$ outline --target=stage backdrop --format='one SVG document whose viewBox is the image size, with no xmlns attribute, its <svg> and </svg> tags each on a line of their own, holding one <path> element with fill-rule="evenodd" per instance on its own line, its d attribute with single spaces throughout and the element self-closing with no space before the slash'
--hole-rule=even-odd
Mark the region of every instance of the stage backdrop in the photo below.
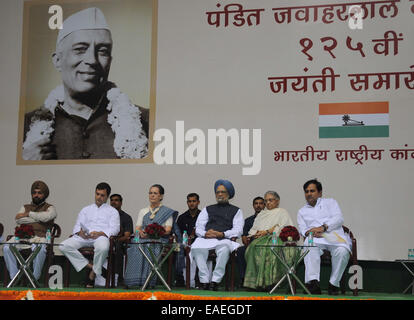
<svg viewBox="0 0 414 320">
<path fill-rule="evenodd" d="M 347 225 L 358 239 L 358 258 L 364 260 L 393 260 L 407 257 L 407 249 L 414 247 L 412 200 L 414 157 L 413 95 L 414 89 L 414 1 L 402 1 L 266 0 L 249 1 L 187 0 L 159 0 L 154 4 L 156 21 L 156 51 L 153 55 L 153 129 L 150 139 L 154 141 L 153 162 L 53 163 L 22 164 L 18 160 L 18 150 L 22 136 L 19 114 L 22 98 L 33 101 L 30 105 L 37 108 L 49 90 L 59 83 L 59 75 L 54 73 L 52 65 L 32 65 L 22 68 L 22 51 L 27 40 L 23 38 L 24 4 L 23 0 L 7 0 L 0 3 L 0 27 L 2 54 L 0 66 L 1 126 L 1 221 L 5 226 L 5 234 L 10 234 L 14 228 L 14 217 L 21 206 L 30 201 L 30 184 L 40 178 L 50 186 L 49 202 L 57 206 L 57 221 L 63 229 L 62 240 L 70 235 L 80 209 L 93 202 L 94 188 L 101 181 L 110 182 L 114 192 L 124 195 L 124 209 L 136 222 L 138 210 L 148 205 L 148 187 L 159 182 L 166 190 L 164 204 L 182 212 L 186 209 L 186 195 L 191 192 L 200 193 L 202 207 L 214 202 L 213 186 L 216 179 L 225 178 L 233 182 L 236 192 L 232 203 L 242 208 L 245 217 L 252 214 L 252 198 L 273 189 L 281 195 L 280 206 L 287 209 L 295 223 L 297 212 L 305 203 L 302 187 L 306 180 L 317 177 L 323 184 L 323 196 L 337 199 Z M 143 87 L 136 73 L 151 73 L 140 65 L 143 61 L 137 51 L 125 48 L 113 55 L 123 67 L 113 74 L 112 81 L 122 81 L 122 88 L 142 106 L 150 107 L 150 87 Z M 21 92 L 23 74 L 38 80 L 41 92 Z M 139 47 L 129 26 L 130 17 L 139 17 L 135 6 L 125 18 L 125 33 L 132 47 Z M 83 1 L 86 6 L 107 6 L 110 1 Z M 122 24 L 124 16 L 111 17 Z M 118 0 L 119 7 L 132 0 Z M 43 46 L 41 34 L 35 42 Z M 46 4 L 67 4 L 56 0 Z M 40 12 L 47 18 L 51 14 Z"/>
</svg>

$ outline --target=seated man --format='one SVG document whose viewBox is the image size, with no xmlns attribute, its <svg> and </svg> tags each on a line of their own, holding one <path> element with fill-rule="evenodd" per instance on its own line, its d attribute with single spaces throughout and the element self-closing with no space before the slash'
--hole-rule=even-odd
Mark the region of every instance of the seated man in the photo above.
<svg viewBox="0 0 414 320">
<path fill-rule="evenodd" d="M 115 281 L 115 287 L 118 283 L 118 279 L 121 283 L 123 281 L 124 259 L 124 255 L 126 252 L 126 245 L 130 238 L 133 233 L 133 222 L 131 216 L 122 210 L 123 197 L 119 194 L 112 194 L 110 197 L 110 205 L 115 208 L 118 212 L 120 217 L 120 237 L 114 243 L 114 247 L 116 255 L 114 263 Z M 98 274 L 95 280 L 95 286 L 105 286 L 106 279 Z M 102 267 L 107 268 L 107 262 L 106 261 Z"/>
<path fill-rule="evenodd" d="M 187 195 L 187 202 L 188 210 L 179 216 L 177 220 L 177 224 L 180 230 L 182 236 L 186 231 L 189 239 L 190 239 L 195 229 L 195 225 L 200 211 L 198 207 L 200 203 L 199 196 L 197 193 L 191 193 Z M 176 266 L 176 286 L 185 286 L 185 278 L 186 274 L 185 269 L 185 254 L 184 250 L 180 250 L 179 254 L 177 255 Z M 196 266 L 193 260 L 191 260 L 190 275 L 190 287 L 195 287 L 195 280 Z"/>
<path fill-rule="evenodd" d="M 52 228 L 55 219 L 57 215 L 54 206 L 46 202 L 46 200 L 49 195 L 49 188 L 43 181 L 35 181 L 32 185 L 31 190 L 32 202 L 23 206 L 19 211 L 15 218 L 17 225 L 30 225 L 33 227 L 35 236 L 28 241 L 33 242 L 44 242 L 46 241 L 45 237 L 47 230 Z M 10 275 L 10 279 L 14 278 L 18 271 L 16 263 L 16 259 L 10 250 L 9 245 L 5 245 L 3 249 L 5 263 Z M 39 280 L 44 262 L 46 257 L 46 246 L 44 243 L 33 263 L 34 267 L 33 273 L 36 279 Z M 31 248 L 33 251 L 36 245 L 25 245 L 18 245 L 19 250 Z M 14 242 L 17 240 L 13 237 L 7 242 Z"/>
<path fill-rule="evenodd" d="M 118 234 L 120 229 L 120 219 L 118 211 L 106 203 L 111 191 L 110 186 L 106 183 L 100 183 L 96 186 L 95 195 L 95 203 L 85 207 L 81 210 L 79 214 L 73 230 L 73 236 L 63 241 L 59 247 L 61 251 L 71 262 L 77 272 L 81 271 L 85 266 L 92 270 L 90 270 L 86 287 L 90 288 L 94 287 L 95 278 L 97 274 L 102 274 L 102 266 L 108 256 L 109 246 L 109 238 Z M 94 246 L 94 254 L 93 263 L 91 263 L 80 253 L 78 249 L 84 247 L 89 247 Z"/>
<path fill-rule="evenodd" d="M 216 196 L 217 204 L 205 207 L 200 213 L 196 223 L 196 232 L 197 238 L 193 244 L 191 249 L 191 253 L 195 260 L 199 271 L 199 278 L 203 289 L 207 291 L 210 287 L 210 276 L 207 264 L 208 255 L 210 249 L 215 249 L 217 257 L 216 262 L 211 281 L 211 289 L 217 292 L 219 283 L 220 283 L 225 273 L 225 268 L 231 252 L 238 248 L 240 244 L 229 239 L 236 237 L 240 237 L 242 233 L 244 222 L 242 210 L 235 206 L 229 204 L 229 199 L 233 198 L 235 192 L 232 183 L 226 180 L 217 180 L 214 187 Z"/>
<path fill-rule="evenodd" d="M 349 237 L 345 235 L 342 227 L 343 221 L 342 213 L 336 200 L 328 198 L 322 198 L 322 185 L 318 180 L 314 179 L 306 182 L 303 187 L 307 204 L 299 210 L 297 217 L 299 232 L 306 238 L 304 244 L 308 243 L 309 232 L 313 233 L 315 248 L 310 248 L 309 253 L 304 257 L 305 269 L 305 283 L 307 287 L 312 294 L 322 294 L 319 283 L 320 277 L 320 257 L 323 253 L 323 250 L 329 250 L 332 257 L 332 269 L 328 287 L 328 293 L 332 295 L 337 295 L 340 281 L 349 259 L 352 243 Z"/>
</svg>

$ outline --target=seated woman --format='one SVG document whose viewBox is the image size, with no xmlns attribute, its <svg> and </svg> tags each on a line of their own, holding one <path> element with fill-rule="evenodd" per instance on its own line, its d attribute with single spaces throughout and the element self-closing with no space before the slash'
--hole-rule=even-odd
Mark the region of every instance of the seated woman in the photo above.
<svg viewBox="0 0 414 320">
<path fill-rule="evenodd" d="M 149 193 L 149 198 L 150 206 L 140 210 L 135 228 L 139 231 L 140 242 L 146 242 L 153 241 L 144 230 L 150 224 L 156 223 L 164 227 L 165 231 L 166 231 L 164 236 L 159 239 L 163 242 L 167 242 L 173 226 L 174 220 L 178 212 L 161 204 L 164 194 L 164 189 L 159 183 L 151 186 Z M 127 251 L 127 264 L 124 278 L 124 282 L 127 287 L 134 286 L 142 286 L 145 282 L 150 272 L 151 268 L 148 262 L 139 249 L 137 245 L 131 245 Z M 153 243 L 151 248 L 154 254 L 158 257 L 163 246 Z M 154 275 L 150 281 L 148 287 L 154 287 L 156 283 L 157 277 Z M 147 255 L 151 256 L 148 250 L 148 244 L 144 248 Z"/>
<path fill-rule="evenodd" d="M 280 197 L 275 191 L 267 191 L 264 196 L 266 208 L 259 213 L 255 219 L 253 225 L 248 234 L 252 241 L 247 248 L 245 253 L 246 265 L 246 270 L 244 282 L 244 286 L 253 289 L 263 290 L 279 281 L 282 275 L 276 256 L 272 253 L 270 248 L 261 248 L 256 246 L 261 245 L 265 245 L 272 244 L 272 234 L 275 230 L 277 237 L 282 228 L 288 225 L 293 225 L 292 220 L 286 210 L 278 207 L 280 202 Z M 277 244 L 283 244 L 278 237 Z"/>
</svg>

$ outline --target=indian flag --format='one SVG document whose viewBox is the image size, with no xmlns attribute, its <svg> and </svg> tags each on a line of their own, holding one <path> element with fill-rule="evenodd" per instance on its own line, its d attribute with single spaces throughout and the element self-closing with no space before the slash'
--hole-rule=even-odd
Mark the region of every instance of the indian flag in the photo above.
<svg viewBox="0 0 414 320">
<path fill-rule="evenodd" d="M 319 138 L 348 138 L 371 137 L 389 137 L 389 101 L 385 102 L 365 102 L 343 103 L 339 103 L 319 104 Z"/>
</svg>

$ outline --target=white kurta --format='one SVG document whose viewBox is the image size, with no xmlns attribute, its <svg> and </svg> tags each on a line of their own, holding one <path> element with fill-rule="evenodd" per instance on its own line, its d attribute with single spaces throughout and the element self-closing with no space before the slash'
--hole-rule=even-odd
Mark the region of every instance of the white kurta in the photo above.
<svg viewBox="0 0 414 320">
<path fill-rule="evenodd" d="M 60 244 L 59 248 L 64 255 L 69 259 L 74 267 L 78 272 L 84 268 L 89 262 L 79 251 L 78 249 L 83 247 L 92 246 L 94 247 L 93 270 L 99 276 L 102 272 L 102 266 L 107 257 L 109 248 L 109 237 L 118 235 L 120 228 L 120 219 L 118 211 L 111 206 L 105 203 L 99 207 L 95 204 L 90 205 L 82 209 L 79 214 L 75 225 L 73 229 L 73 237 L 67 239 Z M 81 229 L 88 232 L 104 232 L 107 237 L 101 236 L 96 239 L 85 239 L 75 234 L 81 230 Z"/>
<path fill-rule="evenodd" d="M 253 236 L 255 234 L 259 231 L 267 230 L 275 227 L 274 231 L 279 235 L 282 228 L 286 226 L 293 226 L 293 222 L 289 214 L 286 209 L 280 208 L 275 208 L 270 210 L 266 209 L 262 210 L 257 216 L 254 221 L 254 223 L 248 234 L 249 236 Z"/>
<path fill-rule="evenodd" d="M 330 238 L 335 238 L 335 233 L 340 237 L 345 240 L 345 242 L 335 241 L 336 242 L 327 241 L 324 237 L 320 238 L 314 238 L 314 243 L 316 244 L 340 246 L 344 247 L 351 251 L 352 242 L 349 236 L 344 233 L 342 226 L 343 222 L 344 222 L 341 210 L 336 200 L 329 198 L 319 198 L 314 208 L 308 204 L 307 204 L 299 210 L 297 217 L 299 232 L 304 236 L 309 229 L 322 226 L 325 223 L 328 227 L 327 233 Z M 304 242 L 307 243 L 307 237 Z"/>
<path fill-rule="evenodd" d="M 204 284 L 211 282 L 220 283 L 225 273 L 225 268 L 231 252 L 237 249 L 241 245 L 235 241 L 232 241 L 231 238 L 235 237 L 239 238 L 242 234 L 243 230 L 244 222 L 243 214 L 241 209 L 238 210 L 233 218 L 233 225 L 231 229 L 224 232 L 224 239 L 208 239 L 204 238 L 206 231 L 206 226 L 209 219 L 207 209 L 203 208 L 198 217 L 196 223 L 196 234 L 198 237 L 191 246 L 190 257 L 192 260 L 193 256 L 199 271 L 199 276 L 200 282 Z M 216 255 L 217 255 L 215 268 L 212 274 L 207 263 L 209 249 L 215 249 Z"/>
<path fill-rule="evenodd" d="M 95 231 L 100 232 L 104 232 L 108 238 L 112 236 L 116 236 L 120 230 L 120 221 L 119 214 L 117 210 L 111 206 L 105 203 L 99 207 L 95 204 L 92 204 L 83 208 L 80 212 L 78 216 L 77 220 L 73 229 L 73 234 L 77 233 L 82 229 L 90 233 L 90 232 Z"/>
<path fill-rule="evenodd" d="M 349 254 L 351 251 L 352 242 L 349 236 L 345 234 L 342 227 L 343 221 L 343 217 L 338 204 L 335 199 L 329 199 L 319 198 L 315 206 L 306 205 L 299 210 L 297 218 L 300 233 L 304 236 L 307 231 L 314 227 L 319 227 L 324 224 L 328 225 L 328 230 L 324 234 L 328 237 L 328 241 L 325 237 L 319 238 L 314 238 L 314 243 L 316 247 L 310 248 L 309 253 L 304 257 L 305 269 L 305 282 L 308 283 L 313 280 L 320 281 L 320 257 L 324 250 L 329 250 L 331 254 L 332 269 L 329 281 L 332 285 L 339 287 L 341 278 L 349 260 Z M 307 243 L 307 237 L 304 242 Z M 340 241 L 337 239 L 343 239 Z"/>
<path fill-rule="evenodd" d="M 242 234 L 243 230 L 244 222 L 243 214 L 241 208 L 237 211 L 233 219 L 233 228 L 224 232 L 225 239 L 208 239 L 204 238 L 206 232 L 205 227 L 208 222 L 208 213 L 205 207 L 198 216 L 196 223 L 196 232 L 197 238 L 190 248 L 198 248 L 211 249 L 215 248 L 220 245 L 227 245 L 231 251 L 235 250 L 241 245 L 235 241 L 229 240 L 234 237 L 239 238 Z"/>
</svg>

